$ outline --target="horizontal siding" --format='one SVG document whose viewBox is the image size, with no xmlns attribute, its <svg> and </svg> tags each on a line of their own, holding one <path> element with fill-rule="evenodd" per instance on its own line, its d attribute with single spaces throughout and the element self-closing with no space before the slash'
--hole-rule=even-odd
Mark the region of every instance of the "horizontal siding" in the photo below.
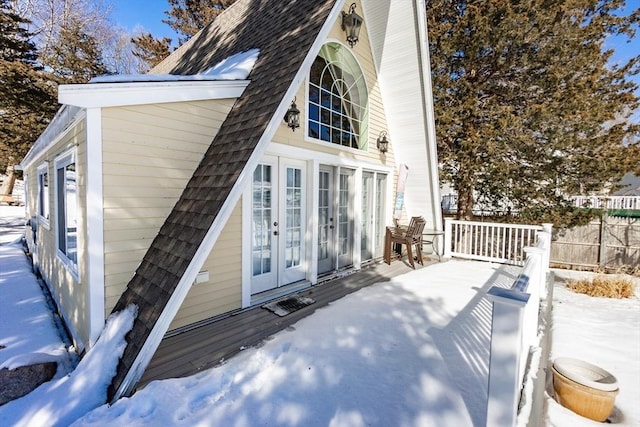
<svg viewBox="0 0 640 427">
<path fill-rule="evenodd" d="M 103 109 L 103 195 L 105 274 L 105 312 L 110 312 L 183 190 L 233 104 L 233 99 L 110 108 Z"/>
<path fill-rule="evenodd" d="M 87 269 L 84 263 L 87 259 L 86 228 L 86 192 L 86 121 L 82 120 L 66 132 L 62 138 L 54 146 L 50 147 L 32 167 L 25 170 L 28 188 L 27 215 L 37 221 L 38 197 L 37 167 L 47 161 L 49 178 L 49 225 L 39 224 L 37 234 L 37 248 L 29 247 L 32 251 L 37 250 L 38 268 L 72 333 L 75 345 L 82 350 L 89 340 L 89 314 L 87 309 L 88 297 L 88 286 Z M 78 201 L 77 236 L 78 242 L 78 279 L 74 276 L 58 256 L 57 250 L 56 233 L 57 219 L 55 180 L 55 161 L 58 156 L 67 152 L 73 147 L 76 151 L 76 161 Z"/>
<path fill-rule="evenodd" d="M 201 270 L 209 272 L 210 282 L 194 284 L 191 288 L 186 298 L 174 319 L 169 329 L 174 329 L 224 313 L 241 307 L 241 286 L 242 276 L 241 272 L 242 228 L 242 202 L 239 201 Z"/>
</svg>

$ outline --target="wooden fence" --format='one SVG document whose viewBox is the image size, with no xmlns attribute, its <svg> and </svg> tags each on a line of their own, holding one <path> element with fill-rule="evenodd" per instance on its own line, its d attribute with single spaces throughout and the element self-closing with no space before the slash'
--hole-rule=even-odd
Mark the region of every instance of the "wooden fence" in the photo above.
<svg viewBox="0 0 640 427">
<path fill-rule="evenodd" d="M 640 218 L 610 217 L 605 215 L 602 219 L 597 219 L 586 225 L 565 230 L 555 230 L 551 250 L 551 265 L 573 268 L 603 268 L 607 270 L 632 269 L 640 266 Z"/>
</svg>

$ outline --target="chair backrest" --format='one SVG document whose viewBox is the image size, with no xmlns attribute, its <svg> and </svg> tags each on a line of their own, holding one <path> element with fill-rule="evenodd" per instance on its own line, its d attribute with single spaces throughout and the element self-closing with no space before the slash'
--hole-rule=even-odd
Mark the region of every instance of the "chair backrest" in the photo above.
<svg viewBox="0 0 640 427">
<path fill-rule="evenodd" d="M 421 217 L 419 221 L 417 221 L 417 224 L 413 234 L 412 238 L 414 242 L 421 242 L 422 238 L 422 234 L 426 224 L 426 220 L 425 219 Z"/>
<path fill-rule="evenodd" d="M 422 237 L 422 233 L 426 224 L 426 220 L 422 217 L 417 216 L 411 218 L 409 225 L 407 228 L 406 233 L 407 238 L 409 238 L 414 241 Z"/>
</svg>

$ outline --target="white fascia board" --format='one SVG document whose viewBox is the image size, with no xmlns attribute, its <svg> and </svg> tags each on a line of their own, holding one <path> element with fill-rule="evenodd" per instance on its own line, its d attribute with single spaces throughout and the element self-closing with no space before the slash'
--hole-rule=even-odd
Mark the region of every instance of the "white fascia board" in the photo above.
<svg viewBox="0 0 640 427">
<path fill-rule="evenodd" d="M 193 101 L 217 99 L 236 98 L 242 94 L 249 82 L 248 80 L 234 80 L 232 81 L 188 81 L 154 82 L 104 83 L 65 85 L 61 85 L 58 90 L 58 99 L 60 103 L 86 108 L 107 107 Z"/>
<path fill-rule="evenodd" d="M 308 74 L 312 64 L 318 54 L 332 27 L 340 15 L 345 0 L 337 0 L 301 66 L 262 135 L 258 143 L 221 208 L 161 314 L 114 396 L 112 403 L 130 392 L 141 377 L 173 319 L 177 313 L 198 273 L 204 264 L 245 188 L 251 181 L 255 169 L 266 150 L 278 128 L 282 125 L 282 119 L 299 88 Z"/>
</svg>

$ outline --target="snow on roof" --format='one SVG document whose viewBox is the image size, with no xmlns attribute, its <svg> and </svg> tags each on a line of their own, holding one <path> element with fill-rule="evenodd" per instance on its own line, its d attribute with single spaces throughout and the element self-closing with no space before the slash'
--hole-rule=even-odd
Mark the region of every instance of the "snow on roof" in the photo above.
<svg viewBox="0 0 640 427">
<path fill-rule="evenodd" d="M 89 83 L 110 83 L 133 82 L 158 82 L 179 81 L 246 80 L 258 57 L 259 53 L 259 49 L 252 49 L 247 51 L 235 54 L 219 62 L 202 73 L 191 75 L 161 74 L 133 74 L 111 75 L 102 76 L 91 79 Z"/>
</svg>

